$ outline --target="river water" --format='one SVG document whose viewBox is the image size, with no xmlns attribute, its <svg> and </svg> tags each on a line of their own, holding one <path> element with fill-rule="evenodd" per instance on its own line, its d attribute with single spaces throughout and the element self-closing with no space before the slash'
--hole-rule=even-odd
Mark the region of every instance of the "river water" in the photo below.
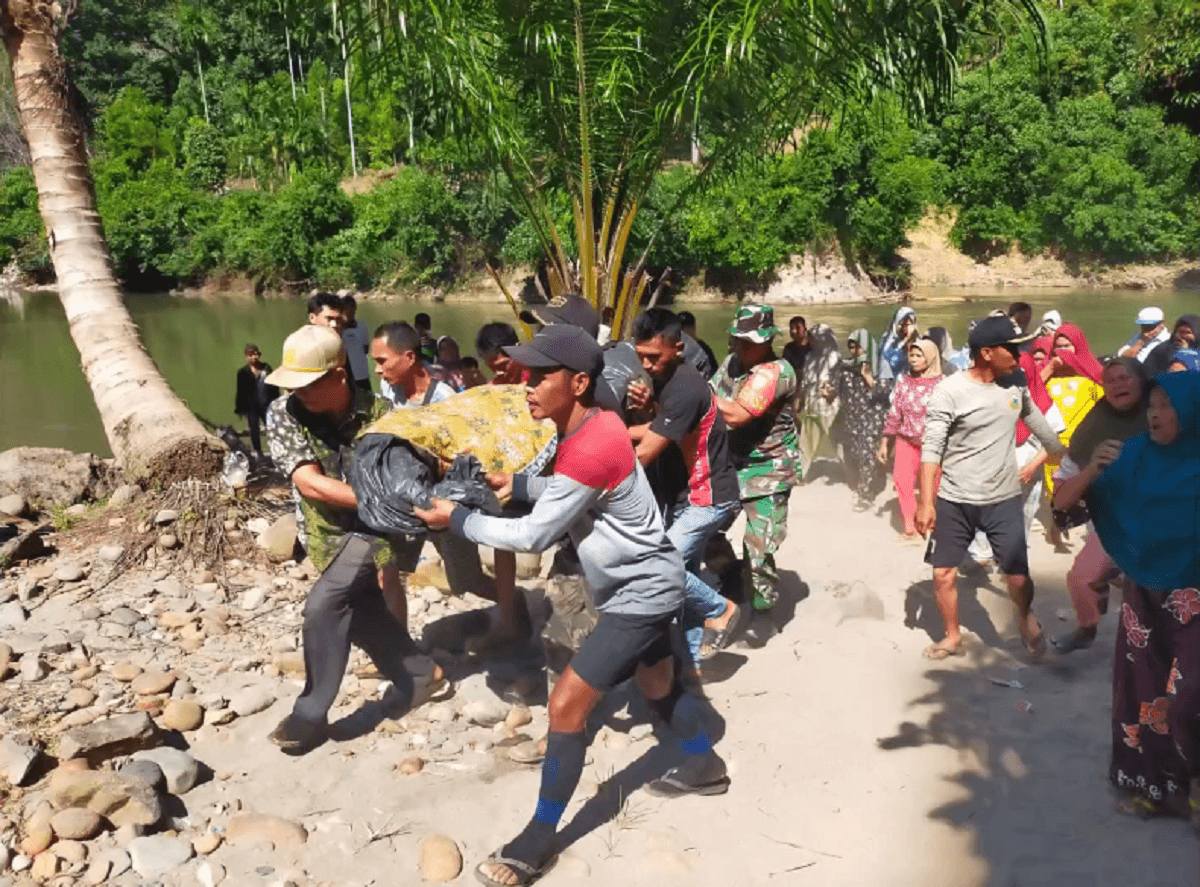
<svg viewBox="0 0 1200 887">
<path fill-rule="evenodd" d="M 284 338 L 306 320 L 303 302 L 290 300 L 199 300 L 135 294 L 126 300 L 147 348 L 168 381 L 198 415 L 217 423 L 234 423 L 234 381 L 246 342 L 258 343 L 267 361 L 276 366 Z M 0 450 L 22 445 L 58 447 L 109 455 L 109 449 L 61 308 L 55 294 L 33 293 L 17 307 L 0 300 Z M 1006 289 L 987 294 L 924 290 L 913 299 L 921 327 L 945 325 L 958 345 L 964 344 L 967 321 L 1019 299 L 1033 304 L 1035 321 L 1051 307 L 1082 327 L 1097 354 L 1112 352 L 1134 333 L 1133 319 L 1142 305 L 1162 306 L 1169 321 L 1200 306 L 1200 294 L 1185 291 L 1119 292 L 1105 290 L 1059 291 Z M 464 355 L 473 353 L 474 333 L 489 320 L 513 320 L 507 304 L 431 304 L 363 302 L 358 319 L 370 328 L 386 320 L 407 319 L 423 309 L 433 317 L 435 335 L 449 334 L 458 338 Z M 851 330 L 864 325 L 878 337 L 894 310 L 892 305 L 775 306 L 780 327 L 796 312 L 805 315 L 809 323 L 829 322 L 842 341 Z M 696 314 L 700 333 L 720 355 L 724 353 L 725 331 L 733 315 L 734 307 L 686 306 Z"/>
</svg>

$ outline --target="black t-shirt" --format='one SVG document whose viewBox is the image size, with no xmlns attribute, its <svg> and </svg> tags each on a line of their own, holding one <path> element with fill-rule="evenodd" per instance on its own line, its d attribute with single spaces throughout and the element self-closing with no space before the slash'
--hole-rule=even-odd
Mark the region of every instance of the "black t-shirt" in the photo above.
<svg viewBox="0 0 1200 887">
<path fill-rule="evenodd" d="M 675 445 L 662 454 L 658 461 L 667 460 L 660 468 L 659 474 L 666 481 L 680 477 L 679 467 L 683 469 L 682 478 L 686 479 L 687 501 L 694 505 L 706 506 L 739 500 L 737 477 L 729 457 L 728 432 L 713 394 L 701 372 L 688 363 L 681 363 L 666 383 L 656 387 L 657 414 L 650 424 L 650 430 L 666 438 Z"/>
<path fill-rule="evenodd" d="M 812 343 L 801 345 L 793 341 L 784 346 L 782 353 L 782 357 L 790 363 L 794 370 L 798 380 L 801 379 L 803 366 L 808 355 L 812 349 Z"/>
</svg>

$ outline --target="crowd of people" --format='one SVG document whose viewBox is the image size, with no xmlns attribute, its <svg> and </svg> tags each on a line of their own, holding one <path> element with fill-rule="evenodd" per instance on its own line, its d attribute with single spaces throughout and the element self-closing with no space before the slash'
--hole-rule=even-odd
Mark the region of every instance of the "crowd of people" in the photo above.
<svg viewBox="0 0 1200 887">
<path fill-rule="evenodd" d="M 387 704 L 400 713 L 425 698 L 413 675 L 418 649 L 408 632 L 403 588 L 426 536 L 381 538 L 363 530 L 350 465 L 356 438 L 390 410 L 429 408 L 477 385 L 522 386 L 531 417 L 556 429 L 554 461 L 536 470 L 485 474 L 504 508 L 491 514 L 439 497 L 413 508 L 442 557 L 451 588 L 496 600 L 495 650 L 530 644 L 534 620 L 515 584 L 515 552 L 558 549 L 554 568 L 575 573 L 588 598 L 546 621 L 573 626 L 552 640 L 569 653 L 549 692 L 549 734 L 518 760 L 543 766 L 536 813 L 518 836 L 477 868 L 479 880 L 494 885 L 530 884 L 553 864 L 556 829 L 584 768 L 587 717 L 603 694 L 632 678 L 657 717 L 679 737 L 684 760 L 648 787 L 660 796 L 723 794 L 730 778 L 705 731 L 701 691 L 707 662 L 742 634 L 766 642 L 775 632 L 780 580 L 774 557 L 786 540 L 790 494 L 821 454 L 837 453 L 860 510 L 871 508 L 892 472 L 904 542 L 923 544 L 946 634 L 923 651 L 933 661 L 963 654 L 955 580 L 960 569 L 995 566 L 1004 575 L 1025 649 L 1039 657 L 1048 641 L 1034 610 L 1027 541 L 1038 511 L 1051 537 L 1087 523 L 1089 535 L 1066 577 L 1079 625 L 1053 643 L 1061 656 L 1093 645 L 1112 584 L 1124 588 L 1114 679 L 1112 778 L 1125 813 L 1194 815 L 1200 798 L 1200 548 L 1196 535 L 1200 494 L 1200 317 L 1185 314 L 1169 329 L 1157 307 L 1137 314 L 1138 333 L 1113 358 L 1097 359 L 1081 329 L 1049 310 L 1035 328 L 1030 305 L 1019 302 L 970 324 L 966 347 L 957 350 L 942 326 L 922 331 L 914 308 L 900 306 L 879 339 L 861 328 L 840 342 L 829 326 L 791 317 L 785 347 L 771 307 L 747 304 L 736 309 L 723 361 L 696 334 L 694 316 L 653 307 L 636 316 L 627 341 L 613 341 L 611 322 L 579 295 L 528 308 L 520 319 L 538 332 L 526 341 L 506 322 L 483 324 L 468 358 L 451 336 L 433 337 L 429 315 L 382 324 L 367 336 L 351 298 L 319 293 L 308 302 L 308 324 L 288 337 L 277 371 L 249 344 L 238 378 L 237 412 L 248 419 L 256 450 L 264 423 L 272 460 L 294 486 L 306 552 L 321 573 L 306 604 L 303 639 L 307 685 L 271 739 L 292 754 L 320 745 L 352 644 L 360 645 L 392 684 Z M 738 515 L 745 517 L 740 558 L 726 538 Z M 492 577 L 480 569 L 479 545 L 496 550 Z M 371 391 L 372 365 L 382 394 Z"/>
</svg>

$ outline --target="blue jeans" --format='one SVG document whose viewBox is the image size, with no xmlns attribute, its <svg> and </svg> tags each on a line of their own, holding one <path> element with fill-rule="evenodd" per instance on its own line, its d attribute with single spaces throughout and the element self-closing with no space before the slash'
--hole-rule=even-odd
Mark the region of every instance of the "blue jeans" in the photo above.
<svg viewBox="0 0 1200 887">
<path fill-rule="evenodd" d="M 683 615 L 683 628 L 693 663 L 698 665 L 704 621 L 722 616 L 729 602 L 697 575 L 707 543 L 740 509 L 740 502 L 734 501 L 718 505 L 698 506 L 689 504 L 675 510 L 668 517 L 667 536 L 683 557 L 686 570 L 685 579 L 685 599 Z"/>
</svg>

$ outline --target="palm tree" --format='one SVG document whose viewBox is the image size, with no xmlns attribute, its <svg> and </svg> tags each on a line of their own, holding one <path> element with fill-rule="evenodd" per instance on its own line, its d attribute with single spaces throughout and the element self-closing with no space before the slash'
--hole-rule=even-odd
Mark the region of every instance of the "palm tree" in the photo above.
<svg viewBox="0 0 1200 887">
<path fill-rule="evenodd" d="M 342 12 L 348 38 L 380 67 L 427 72 L 437 81 L 443 104 L 466 117 L 511 182 L 541 242 L 548 261 L 549 296 L 578 290 L 598 306 L 614 306 L 618 333 L 631 320 L 647 284 L 646 253 L 626 264 L 625 251 L 634 218 L 655 176 L 674 151 L 685 155 L 695 138 L 705 147 L 696 184 L 747 155 L 783 146 L 799 125 L 881 90 L 893 91 L 917 115 L 947 98 L 957 77 L 956 54 L 980 28 L 1030 21 L 1045 34 L 1036 0 L 581 0 L 348 0 Z M 564 189 L 572 199 L 578 258 L 568 256 L 549 208 L 548 189 Z"/>
<path fill-rule="evenodd" d="M 167 385 L 141 344 L 135 326 L 122 301 L 98 215 L 82 129 L 70 103 L 68 82 L 58 40 L 61 26 L 60 5 L 52 0 L 0 0 L 0 32 L 8 54 L 21 128 L 28 147 L 61 300 L 114 456 L 129 478 L 145 482 L 167 482 L 188 477 L 209 476 L 219 469 L 224 451 Z"/>
</svg>

